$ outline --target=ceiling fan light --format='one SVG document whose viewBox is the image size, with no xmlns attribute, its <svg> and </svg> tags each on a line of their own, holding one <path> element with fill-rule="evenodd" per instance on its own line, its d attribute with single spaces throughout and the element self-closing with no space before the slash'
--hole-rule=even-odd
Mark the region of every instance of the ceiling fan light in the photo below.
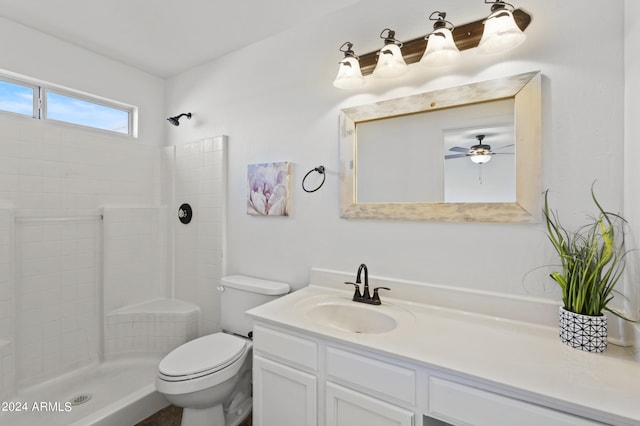
<svg viewBox="0 0 640 426">
<path fill-rule="evenodd" d="M 484 22 L 484 31 L 478 46 L 478 52 L 484 54 L 494 54 L 503 53 L 516 47 L 525 41 L 526 36 L 517 25 L 511 11 L 504 8 L 499 8 L 489 15 L 489 16 Z"/>
<path fill-rule="evenodd" d="M 455 61 L 460 56 L 460 52 L 455 43 L 450 29 L 446 28 L 441 28 L 434 31 L 429 35 L 426 49 L 420 61 L 421 64 L 437 67 L 449 65 Z"/>
<path fill-rule="evenodd" d="M 333 83 L 334 87 L 342 89 L 353 89 L 358 88 L 364 85 L 365 80 L 362 74 L 358 59 L 354 57 L 348 56 L 339 62 L 339 69 L 336 77 Z"/>
<path fill-rule="evenodd" d="M 491 155 L 487 154 L 475 154 L 470 156 L 470 159 L 473 163 L 478 164 L 483 164 L 488 163 L 491 159 Z"/>
</svg>

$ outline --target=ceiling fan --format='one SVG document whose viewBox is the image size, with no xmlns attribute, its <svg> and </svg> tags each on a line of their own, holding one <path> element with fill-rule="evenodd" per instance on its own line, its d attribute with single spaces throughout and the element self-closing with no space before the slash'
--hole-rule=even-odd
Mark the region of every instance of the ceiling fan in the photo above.
<svg viewBox="0 0 640 426">
<path fill-rule="evenodd" d="M 481 134 L 475 136 L 478 142 L 477 144 L 473 145 L 469 148 L 455 146 L 449 149 L 449 151 L 458 152 L 458 154 L 453 154 L 445 155 L 445 160 L 456 158 L 469 157 L 471 161 L 477 164 L 484 164 L 490 161 L 492 155 L 501 154 L 508 154 L 513 155 L 513 152 L 495 152 L 491 150 L 491 146 L 482 142 L 487 135 Z M 513 145 L 514 144 L 509 144 L 495 149 L 497 150 L 502 149 Z"/>
</svg>

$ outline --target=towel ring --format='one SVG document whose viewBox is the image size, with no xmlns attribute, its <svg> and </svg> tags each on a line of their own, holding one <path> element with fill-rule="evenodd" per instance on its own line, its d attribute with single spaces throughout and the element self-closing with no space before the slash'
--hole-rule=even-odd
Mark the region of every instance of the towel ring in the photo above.
<svg viewBox="0 0 640 426">
<path fill-rule="evenodd" d="M 306 173 L 302 181 L 302 187 L 305 192 L 310 193 L 314 192 L 321 188 L 323 185 L 325 181 L 326 177 L 325 170 L 324 166 L 321 165 L 313 169 Z M 322 181 L 315 189 L 307 189 L 305 186 L 305 181 L 310 174 L 315 171 L 316 172 L 317 172 L 323 176 Z"/>
</svg>

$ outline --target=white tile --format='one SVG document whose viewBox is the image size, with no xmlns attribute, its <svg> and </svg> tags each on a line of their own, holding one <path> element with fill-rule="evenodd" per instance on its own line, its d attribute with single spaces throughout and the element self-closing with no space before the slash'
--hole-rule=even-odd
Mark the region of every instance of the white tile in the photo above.
<svg viewBox="0 0 640 426">
<path fill-rule="evenodd" d="M 18 173 L 22 175 L 42 176 L 43 166 L 43 161 L 39 159 L 34 159 L 28 158 L 30 159 L 20 159 L 17 161 L 18 165 Z"/>
<path fill-rule="evenodd" d="M 8 282 L 1 279 L 0 280 L 0 301 L 10 301 L 12 297 L 12 288 L 13 286 Z M 0 274 L 0 278 L 2 276 L 1 272 Z M 2 265 L 0 265 L 1 269 Z"/>
<path fill-rule="evenodd" d="M 0 173 L 0 191 L 9 191 L 13 192 L 18 191 L 19 180 L 19 176 L 15 174 L 7 174 L 3 169 L 3 173 Z"/>
<path fill-rule="evenodd" d="M 2 170 L 2 175 L 18 174 L 20 169 L 19 163 L 17 162 L 15 158 L 8 157 L 0 154 L 0 170 Z M 4 152 L 2 149 L 2 143 L 0 143 L 0 153 Z"/>
<path fill-rule="evenodd" d="M 18 374 L 23 380 L 39 376 L 43 371 L 43 358 L 40 356 L 36 358 L 27 358 L 25 357 L 21 358 L 19 365 L 20 367 Z"/>
<path fill-rule="evenodd" d="M 70 173 L 69 167 L 66 163 L 54 161 L 45 160 L 41 162 L 41 176 L 49 178 L 62 178 L 68 176 Z"/>
<path fill-rule="evenodd" d="M 0 321 L 8 321 L 10 320 L 10 316 L 12 313 L 12 305 L 10 300 L 0 300 Z"/>
<path fill-rule="evenodd" d="M 8 263 L 1 263 L 0 261 L 0 283 L 4 283 L 8 282 L 11 276 L 11 265 Z"/>
<path fill-rule="evenodd" d="M 14 334 L 13 326 L 13 322 L 10 318 L 9 320 L 6 320 L 0 321 L 0 338 L 6 340 L 12 339 Z"/>
</svg>

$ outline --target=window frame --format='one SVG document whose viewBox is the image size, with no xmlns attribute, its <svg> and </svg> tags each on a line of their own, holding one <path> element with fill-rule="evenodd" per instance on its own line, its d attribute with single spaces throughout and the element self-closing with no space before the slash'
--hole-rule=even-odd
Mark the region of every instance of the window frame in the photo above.
<svg viewBox="0 0 640 426">
<path fill-rule="evenodd" d="M 93 96 L 82 94 L 68 90 L 52 87 L 42 86 L 40 90 L 41 103 L 40 114 L 43 120 L 50 121 L 88 128 L 123 135 L 133 136 L 133 122 L 134 108 L 118 103 Z M 127 113 L 127 132 L 123 132 L 99 127 L 90 126 L 78 123 L 55 119 L 48 116 L 48 97 L 49 93 L 62 96 L 105 107 L 118 111 Z"/>
<path fill-rule="evenodd" d="M 14 78 L 10 77 L 0 74 L 0 80 L 13 85 L 20 86 L 32 89 L 32 95 L 33 93 L 32 101 L 33 101 L 31 118 L 39 118 L 40 92 L 40 87 L 36 84 L 27 81 Z M 29 115 L 13 111 L 8 110 L 0 109 L 1 112 L 7 113 L 18 116 L 25 117 L 29 117 Z"/>
<path fill-rule="evenodd" d="M 49 122 L 62 123 L 62 124 L 105 133 L 137 138 L 136 118 L 138 113 L 138 108 L 134 106 L 120 102 L 47 83 L 41 82 L 26 78 L 15 77 L 10 74 L 0 72 L 0 80 L 15 85 L 33 89 L 33 109 L 31 118 Z M 116 111 L 127 113 L 127 131 L 125 132 L 72 122 L 50 118 L 47 115 L 47 95 L 50 93 L 66 97 L 112 109 Z M 8 110 L 0 109 L 0 113 L 4 113 L 22 117 L 29 117 L 29 115 Z"/>
</svg>

